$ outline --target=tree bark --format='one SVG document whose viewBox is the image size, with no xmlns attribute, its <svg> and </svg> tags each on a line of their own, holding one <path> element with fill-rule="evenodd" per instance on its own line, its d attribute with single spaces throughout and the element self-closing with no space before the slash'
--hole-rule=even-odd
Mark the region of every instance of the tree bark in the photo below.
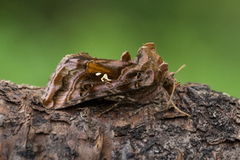
<svg viewBox="0 0 240 160">
<path fill-rule="evenodd" d="M 0 80 L 0 147 L 1 152 L 0 159 L 4 160 L 23 159 L 43 159 L 66 160 L 70 159 L 83 160 L 96 160 L 101 159 L 108 160 L 129 159 L 133 160 L 142 159 L 174 159 L 178 160 L 189 159 L 239 159 L 240 155 L 240 135 L 239 128 L 240 118 L 239 100 L 222 93 L 213 91 L 205 84 L 190 83 L 177 87 L 173 99 L 173 101 L 179 109 L 191 115 L 190 117 L 180 113 L 172 107 L 166 110 L 167 103 L 163 95 L 159 95 L 155 100 L 143 105 L 121 104 L 99 117 L 98 114 L 111 107 L 116 103 L 105 100 L 94 100 L 71 107 L 59 110 L 52 110 L 44 108 L 41 102 L 41 97 L 44 93 L 44 88 L 36 87 L 25 85 L 17 85 L 8 81 Z"/>
</svg>

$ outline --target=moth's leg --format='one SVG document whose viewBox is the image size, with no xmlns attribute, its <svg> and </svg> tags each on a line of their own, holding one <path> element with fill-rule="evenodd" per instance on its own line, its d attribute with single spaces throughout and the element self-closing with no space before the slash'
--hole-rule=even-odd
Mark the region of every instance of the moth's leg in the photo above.
<svg viewBox="0 0 240 160">
<path fill-rule="evenodd" d="M 126 100 L 126 97 L 122 95 L 116 95 L 118 96 L 108 97 L 104 98 L 111 101 L 113 101 L 117 102 L 117 103 L 113 105 L 113 106 L 104 111 L 99 114 L 99 118 L 102 114 L 104 114 L 108 112 L 116 107 L 121 103 L 125 101 L 123 100 Z"/>
<path fill-rule="evenodd" d="M 100 118 L 101 115 L 106 113 L 118 106 L 118 104 L 121 102 L 117 102 L 117 103 L 113 105 L 113 106 L 102 112 L 98 115 Z"/>
</svg>

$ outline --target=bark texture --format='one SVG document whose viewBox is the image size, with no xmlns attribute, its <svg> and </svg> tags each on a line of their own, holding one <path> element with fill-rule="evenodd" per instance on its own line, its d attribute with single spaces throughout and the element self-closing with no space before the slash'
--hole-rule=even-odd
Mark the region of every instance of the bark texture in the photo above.
<svg viewBox="0 0 240 160">
<path fill-rule="evenodd" d="M 189 159 L 208 159 L 212 160 L 217 159 L 238 159 L 240 156 L 240 124 L 240 107 L 239 100 L 222 93 L 213 91 L 207 85 L 201 84 L 187 84 L 177 87 L 173 99 L 174 102 L 179 109 L 191 115 L 190 118 L 180 113 L 172 107 L 166 109 L 167 103 L 161 94 L 153 101 L 142 105 L 136 105 L 128 103 L 120 104 L 114 109 L 106 113 L 99 117 L 98 114 L 113 106 L 115 103 L 105 100 L 94 100 L 69 108 L 58 110 L 48 110 L 42 106 L 41 97 L 44 92 L 44 88 L 34 87 L 26 85 L 17 85 L 8 81 L 0 80 L 0 159 L 3 160 L 11 159 L 26 160 L 30 159 L 63 160 L 73 159 L 80 160 L 96 160 L 100 159 L 109 160 L 128 159 L 132 160 L 153 159 L 174 159 L 178 160 Z"/>
</svg>

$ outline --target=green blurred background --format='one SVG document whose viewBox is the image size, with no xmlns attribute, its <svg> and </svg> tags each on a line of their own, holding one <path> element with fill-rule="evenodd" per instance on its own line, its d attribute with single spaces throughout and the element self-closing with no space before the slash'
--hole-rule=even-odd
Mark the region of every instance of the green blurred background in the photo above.
<svg viewBox="0 0 240 160">
<path fill-rule="evenodd" d="M 162 57 L 164 61 L 169 62 L 169 71 L 175 71 L 184 64 L 187 66 L 174 77 L 183 84 L 186 82 L 196 82 L 208 84 L 214 90 L 224 92 L 236 97 L 240 97 L 239 75 L 240 45 L 240 1 L 234 0 L 230 1 L 224 0 L 203 1 L 189 0 L 181 1 L 173 0 L 169 1 L 165 0 L 155 0 L 149 1 L 145 0 L 133 1 L 128 0 L 114 1 L 75 1 L 71 0 L 59 1 L 50 1 L 46 0 L 38 1 L 27 0 L 23 1 L 10 1 L 0 1 L 0 78 L 20 84 L 24 83 L 39 86 L 45 86 L 51 74 L 55 69 L 60 60 L 67 54 L 72 54 L 80 52 L 87 52 L 92 56 L 100 58 L 113 59 L 119 59 L 123 51 L 128 50 L 133 58 L 137 55 L 137 51 L 145 42 L 154 42 L 158 53 Z"/>
</svg>

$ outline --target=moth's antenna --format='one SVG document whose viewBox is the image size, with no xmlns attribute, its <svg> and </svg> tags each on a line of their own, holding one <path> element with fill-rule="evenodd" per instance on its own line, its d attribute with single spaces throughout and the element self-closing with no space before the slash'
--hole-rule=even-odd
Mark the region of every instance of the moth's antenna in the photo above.
<svg viewBox="0 0 240 160">
<path fill-rule="evenodd" d="M 185 67 L 186 65 L 185 64 L 181 66 L 174 74 L 178 73 L 181 69 Z"/>
<path fill-rule="evenodd" d="M 192 117 L 190 115 L 182 111 L 173 103 L 172 98 L 175 91 L 175 80 L 174 82 L 172 92 L 170 96 L 169 100 L 167 104 L 167 108 L 169 106 L 170 102 L 171 102 L 174 108 L 181 113 L 187 115 L 188 117 Z M 185 68 L 185 64 L 181 66 L 174 74 L 175 74 L 180 71 L 184 66 Z"/>
</svg>

